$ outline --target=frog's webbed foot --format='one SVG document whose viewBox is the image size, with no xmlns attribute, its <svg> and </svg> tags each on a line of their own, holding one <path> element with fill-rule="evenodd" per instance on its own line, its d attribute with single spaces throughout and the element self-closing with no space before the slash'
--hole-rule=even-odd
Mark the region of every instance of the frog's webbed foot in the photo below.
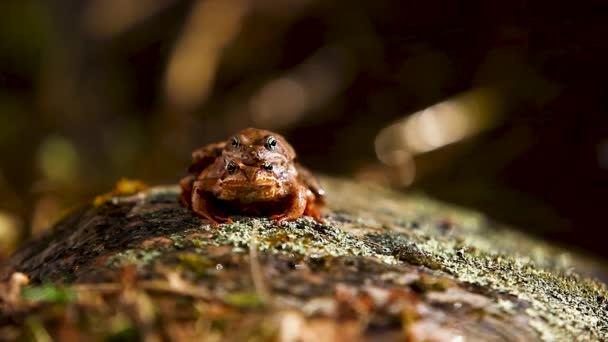
<svg viewBox="0 0 608 342">
<path fill-rule="evenodd" d="M 203 217 L 210 221 L 211 225 L 214 227 L 218 226 L 220 224 L 230 224 L 234 222 L 231 218 L 227 217 L 213 216 L 207 216 Z"/>
<path fill-rule="evenodd" d="M 235 222 L 229 217 L 225 217 L 217 215 L 210 214 L 209 212 L 202 212 L 194 210 L 195 214 L 199 217 L 205 219 L 207 219 L 214 228 L 220 224 L 226 223 L 229 224 Z"/>
<path fill-rule="evenodd" d="M 281 214 L 273 215 L 269 218 L 277 221 L 277 225 L 282 226 L 280 225 L 284 222 L 293 221 L 303 216 L 304 215 L 311 216 L 316 222 L 324 224 L 328 222 L 325 219 L 321 217 L 320 211 L 317 209 L 313 212 L 308 212 L 306 211 L 301 214 L 297 215 L 291 214 L 288 212 Z"/>
<path fill-rule="evenodd" d="M 300 217 L 301 216 L 294 215 L 290 215 L 286 213 L 282 213 L 284 214 L 278 214 L 270 216 L 270 219 L 275 220 L 278 226 L 281 226 L 283 222 L 288 221 L 292 221 Z"/>
</svg>

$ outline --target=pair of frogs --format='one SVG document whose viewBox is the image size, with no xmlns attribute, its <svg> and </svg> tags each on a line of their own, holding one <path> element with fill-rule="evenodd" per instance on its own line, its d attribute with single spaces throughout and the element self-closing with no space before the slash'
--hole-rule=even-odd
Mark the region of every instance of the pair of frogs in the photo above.
<svg viewBox="0 0 608 342">
<path fill-rule="evenodd" d="M 279 223 L 294 220 L 306 214 L 321 222 L 320 206 L 324 204 L 324 191 L 315 177 L 297 161 L 295 151 L 281 135 L 263 129 L 247 128 L 237 133 L 227 141 L 208 145 L 196 150 L 192 154 L 192 163 L 189 169 L 190 175 L 181 180 L 181 201 L 194 211 L 198 216 L 208 219 L 214 224 L 233 222 L 227 215 L 236 214 L 259 216 L 268 216 Z"/>
</svg>

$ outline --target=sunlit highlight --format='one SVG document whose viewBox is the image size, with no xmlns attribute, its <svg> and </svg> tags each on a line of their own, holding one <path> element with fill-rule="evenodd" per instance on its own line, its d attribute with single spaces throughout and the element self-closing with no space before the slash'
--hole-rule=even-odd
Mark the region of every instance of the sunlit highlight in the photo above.
<svg viewBox="0 0 608 342">
<path fill-rule="evenodd" d="M 266 127 L 271 126 L 271 122 L 277 118 L 282 117 L 285 124 L 285 119 L 289 119 L 289 122 L 296 118 L 307 109 L 310 102 L 310 97 L 306 87 L 299 81 L 292 78 L 284 77 L 269 82 L 260 90 L 258 94 L 251 99 L 250 106 L 252 114 L 252 118 L 258 125 Z"/>
<path fill-rule="evenodd" d="M 76 148 L 70 140 L 59 136 L 50 136 L 43 141 L 38 149 L 37 162 L 39 168 L 46 180 L 58 183 L 66 183 L 72 181 L 77 177 L 80 159 Z"/>
<path fill-rule="evenodd" d="M 377 157 L 383 164 L 392 167 L 401 168 L 403 174 L 411 175 L 414 168 L 413 155 L 429 152 L 466 139 L 490 128 L 498 122 L 501 112 L 499 103 L 494 92 L 488 89 L 477 89 L 437 104 L 413 114 L 398 122 L 386 127 L 379 132 L 375 140 L 375 149 Z"/>
<path fill-rule="evenodd" d="M 176 0 L 149 0 L 145 1 L 139 0 L 91 0 L 83 13 L 82 22 L 84 27 L 91 35 L 102 38 L 110 37 L 122 33 L 147 18 L 159 12 Z"/>
<path fill-rule="evenodd" d="M 243 18 L 247 11 L 247 2 L 243 0 L 212 0 L 204 1 L 200 0 L 195 4 L 190 17 L 169 61 L 166 79 L 166 94 L 170 103 L 181 110 L 189 110 L 206 99 L 214 81 L 218 62 L 224 49 L 234 38 L 240 29 Z"/>
<path fill-rule="evenodd" d="M 255 125 L 272 129 L 280 128 L 296 122 L 300 118 L 321 106 L 343 89 L 352 77 L 353 71 L 349 62 L 350 55 L 340 47 L 326 47 L 319 50 L 308 59 L 286 74 L 270 81 L 263 85 L 251 98 L 249 104 L 252 119 Z"/>
</svg>

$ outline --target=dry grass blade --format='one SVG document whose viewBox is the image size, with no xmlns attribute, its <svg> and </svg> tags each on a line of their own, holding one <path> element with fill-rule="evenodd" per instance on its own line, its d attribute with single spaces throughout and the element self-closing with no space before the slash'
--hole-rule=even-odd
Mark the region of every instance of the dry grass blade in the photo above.
<svg viewBox="0 0 608 342">
<path fill-rule="evenodd" d="M 262 268 L 259 262 L 257 245 L 257 233 L 261 226 L 258 220 L 253 220 L 253 228 L 250 242 L 249 246 L 250 266 L 251 274 L 255 289 L 257 294 L 262 301 L 266 304 L 272 305 L 272 295 L 270 290 L 268 287 L 263 274 Z"/>
</svg>

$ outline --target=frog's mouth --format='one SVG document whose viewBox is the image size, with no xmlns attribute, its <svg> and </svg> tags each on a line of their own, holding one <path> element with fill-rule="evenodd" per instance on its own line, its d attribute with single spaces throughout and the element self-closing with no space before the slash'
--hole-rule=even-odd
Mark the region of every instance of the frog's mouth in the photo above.
<svg viewBox="0 0 608 342">
<path fill-rule="evenodd" d="M 280 183 L 275 180 L 269 180 L 257 180 L 253 182 L 249 182 L 234 180 L 222 181 L 220 184 L 221 188 L 240 189 L 246 190 L 247 189 L 258 189 L 263 188 L 280 187 Z"/>
</svg>

